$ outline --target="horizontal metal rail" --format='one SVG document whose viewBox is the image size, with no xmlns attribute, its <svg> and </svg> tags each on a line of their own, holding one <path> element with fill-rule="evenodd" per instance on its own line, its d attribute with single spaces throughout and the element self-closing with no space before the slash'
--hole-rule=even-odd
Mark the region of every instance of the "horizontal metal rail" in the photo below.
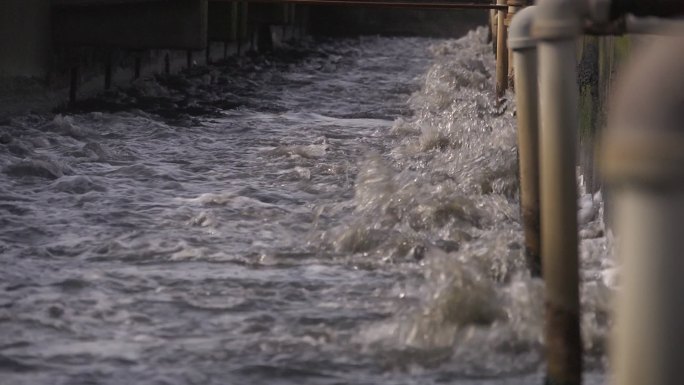
<svg viewBox="0 0 684 385">
<path fill-rule="evenodd" d="M 338 6 L 367 7 L 406 8 L 445 9 L 485 9 L 506 10 L 507 6 L 484 2 L 467 2 L 431 0 L 424 1 L 416 0 L 400 0 L 396 1 L 390 0 L 239 0 L 240 2 L 255 3 L 286 4 L 297 4 L 319 6 L 331 5 Z M 169 0 L 52 0 L 52 5 L 56 7 L 87 6 L 119 5 L 128 4 L 133 5 L 142 3 L 157 2 L 163 2 Z M 236 2 L 237 0 L 208 0 L 211 2 Z"/>
<path fill-rule="evenodd" d="M 241 0 L 242 2 L 251 3 L 265 3 L 296 4 L 322 6 L 328 5 L 341 6 L 366 7 L 408 8 L 445 9 L 486 9 L 507 10 L 508 6 L 486 3 L 469 3 L 450 1 L 409 1 L 403 0 L 399 1 L 383 0 Z M 231 2 L 236 0 L 211 0 L 209 1 Z"/>
</svg>

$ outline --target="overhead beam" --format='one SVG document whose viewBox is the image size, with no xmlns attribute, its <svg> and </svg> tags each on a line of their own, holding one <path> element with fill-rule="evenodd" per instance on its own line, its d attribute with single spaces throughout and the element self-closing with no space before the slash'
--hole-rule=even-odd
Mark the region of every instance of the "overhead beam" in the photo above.
<svg viewBox="0 0 684 385">
<path fill-rule="evenodd" d="M 283 4 L 287 3 L 294 4 L 323 6 L 327 5 L 360 7 L 374 7 L 397 8 L 412 8 L 435 9 L 484 9 L 507 10 L 508 5 L 500 5 L 483 2 L 475 2 L 437 1 L 419 1 L 401 0 L 397 1 L 387 0 L 243 0 L 249 3 L 276 3 Z M 210 0 L 220 2 L 233 1 L 231 0 Z"/>
</svg>

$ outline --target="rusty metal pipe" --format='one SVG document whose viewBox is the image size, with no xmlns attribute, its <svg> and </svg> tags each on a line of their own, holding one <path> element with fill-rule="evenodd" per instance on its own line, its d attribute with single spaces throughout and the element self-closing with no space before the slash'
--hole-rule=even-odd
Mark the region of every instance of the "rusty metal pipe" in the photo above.
<svg viewBox="0 0 684 385">
<path fill-rule="evenodd" d="M 497 17 L 497 34 L 496 67 L 496 91 L 497 103 L 501 102 L 508 87 L 508 58 L 507 35 L 507 30 L 505 22 L 507 7 L 503 9 L 499 9 Z M 507 6 L 507 1 L 505 0 L 497 0 L 497 4 Z"/>
<path fill-rule="evenodd" d="M 580 321 L 577 203 L 577 185 L 575 172 L 578 123 L 578 102 L 576 41 L 582 31 L 583 21 L 589 10 L 586 1 L 570 0 L 539 0 L 533 25 L 533 35 L 538 41 L 540 121 L 540 159 L 541 239 L 542 271 L 546 286 L 545 295 L 545 335 L 547 362 L 546 384 L 581 385 L 582 363 L 582 347 L 580 333 Z"/>
<path fill-rule="evenodd" d="M 616 321 L 612 340 L 611 359 L 614 372 L 612 383 L 622 385 L 673 385 L 682 383 L 681 364 L 684 360 L 684 300 L 681 294 L 684 290 L 684 238 L 681 233 L 681 222 L 684 217 L 684 92 L 684 73 L 681 69 L 684 61 L 684 37 L 658 39 L 636 54 L 619 79 L 604 139 L 603 169 L 606 183 L 613 195 L 618 258 L 621 263 L 620 289 L 616 302 Z"/>
<path fill-rule="evenodd" d="M 507 0 L 507 6 L 508 4 L 507 12 L 505 20 L 505 26 L 510 33 L 510 28 L 512 21 L 514 17 L 526 4 L 526 0 Z M 514 65 L 513 52 L 510 46 L 508 46 L 508 86 L 513 90 L 515 86 L 514 79 Z"/>
<path fill-rule="evenodd" d="M 541 276 L 540 239 L 539 158 L 538 99 L 537 42 L 532 36 L 532 26 L 536 7 L 532 6 L 522 10 L 513 18 L 509 31 L 509 46 L 513 53 L 516 106 L 520 185 L 520 202 L 525 241 L 525 255 L 532 276 Z"/>
<path fill-rule="evenodd" d="M 493 9 L 489 11 L 489 26 L 491 34 L 491 41 L 493 50 L 493 54 L 496 55 L 497 33 L 498 26 L 497 28 L 498 12 Z"/>
</svg>

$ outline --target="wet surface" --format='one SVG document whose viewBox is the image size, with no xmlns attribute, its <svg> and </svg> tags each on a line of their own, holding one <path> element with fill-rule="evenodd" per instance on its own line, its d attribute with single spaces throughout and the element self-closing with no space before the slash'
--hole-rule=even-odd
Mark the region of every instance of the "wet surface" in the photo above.
<svg viewBox="0 0 684 385">
<path fill-rule="evenodd" d="M 543 370 L 541 320 L 543 284 L 525 271 L 519 219 L 513 103 L 497 108 L 493 103 L 493 59 L 482 29 L 461 39 L 383 38 L 306 42 L 274 55 L 236 58 L 222 65 L 195 68 L 185 74 L 145 80 L 53 115 L 17 116 L 0 126 L 0 322 L 0 384 L 498 384 L 540 383 Z M 589 383 L 602 383 L 607 311 L 614 270 L 603 228 L 600 196 L 581 196 L 583 328 Z"/>
</svg>

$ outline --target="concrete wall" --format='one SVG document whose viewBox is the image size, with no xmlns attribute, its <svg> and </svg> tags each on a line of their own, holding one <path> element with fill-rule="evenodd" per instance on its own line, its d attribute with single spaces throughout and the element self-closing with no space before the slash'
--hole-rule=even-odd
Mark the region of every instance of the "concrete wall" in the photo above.
<svg viewBox="0 0 684 385">
<path fill-rule="evenodd" d="M 270 50 L 277 46 L 279 41 L 299 37 L 311 30 L 314 34 L 335 35 L 382 34 L 389 35 L 460 36 L 473 26 L 486 24 L 487 11 L 462 11 L 361 8 L 275 4 L 252 4 L 207 0 L 0 0 L 0 117 L 31 111 L 45 111 L 74 99 L 81 99 L 103 91 L 106 83 L 112 86 L 127 85 L 136 78 L 167 72 L 174 73 L 191 65 L 220 60 L 227 55 L 239 54 L 256 49 Z"/>
<path fill-rule="evenodd" d="M 156 49 L 161 48 L 184 49 L 204 49 L 207 41 L 207 0 L 184 0 L 140 1 L 136 3 L 106 3 L 90 1 L 89 5 L 54 5 L 52 12 L 52 35 L 55 45 L 114 47 L 133 49 Z"/>
<path fill-rule="evenodd" d="M 46 0 L 1 0 L 0 9 L 0 77 L 12 77 L 16 76 L 29 77 L 39 77 L 44 78 L 47 74 L 50 61 L 50 2 Z"/>
<path fill-rule="evenodd" d="M 71 98 L 82 99 L 103 91 L 108 82 L 112 87 L 128 85 L 138 77 L 181 71 L 191 65 L 202 65 L 209 61 L 216 62 L 229 56 L 255 49 L 257 41 L 269 36 L 295 38 L 298 34 L 282 25 L 262 28 L 260 39 L 256 35 L 259 31 L 250 24 L 270 22 L 263 15 L 280 14 L 282 6 L 274 4 L 250 15 L 246 4 L 241 4 L 236 15 L 234 4 L 201 0 L 0 0 L 0 118 L 32 111 L 46 111 L 69 102 Z M 210 6 L 216 13 L 209 21 Z"/>
</svg>

